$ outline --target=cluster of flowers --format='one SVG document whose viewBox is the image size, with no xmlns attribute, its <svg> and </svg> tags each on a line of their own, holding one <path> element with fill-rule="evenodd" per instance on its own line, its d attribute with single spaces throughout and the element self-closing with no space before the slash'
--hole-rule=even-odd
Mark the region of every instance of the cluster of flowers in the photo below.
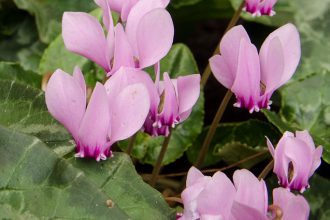
<svg viewBox="0 0 330 220">
<path fill-rule="evenodd" d="M 97 160 L 104 160 L 112 155 L 110 148 L 114 142 L 128 138 L 141 129 L 152 136 L 168 135 L 170 128 L 183 121 L 188 117 L 199 96 L 200 90 L 200 74 L 195 74 L 183 76 L 171 80 L 169 74 L 165 72 L 161 82 L 160 77 L 160 66 L 159 62 L 169 51 L 173 42 L 174 26 L 170 15 L 165 9 L 170 0 L 130 0 L 126 1 L 110 0 L 94 0 L 101 7 L 103 14 L 103 27 L 96 18 L 86 13 L 78 12 L 64 12 L 62 26 L 62 34 L 66 48 L 70 51 L 81 55 L 91 60 L 103 68 L 110 78 L 103 84 L 97 83 L 87 106 L 86 95 L 86 84 L 82 73 L 77 66 L 72 76 L 61 70 L 56 70 L 50 79 L 46 91 L 46 103 L 49 111 L 72 135 L 76 144 L 76 157 L 91 157 Z M 155 72 L 155 83 L 143 69 L 150 66 L 154 66 Z M 120 14 L 120 20 L 115 26 L 112 17 L 112 10 Z"/>
<path fill-rule="evenodd" d="M 271 16 L 275 15 L 275 11 L 273 11 L 273 7 L 277 1 L 278 0 L 245 0 L 245 5 L 243 9 L 243 10 L 248 12 L 252 14 L 253 16 L 257 16 L 266 15 Z"/>
<path fill-rule="evenodd" d="M 263 180 L 259 180 L 249 171 L 244 169 L 235 171 L 233 178 L 233 184 L 225 174 L 219 171 L 215 173 L 212 177 L 203 175 L 199 170 L 193 167 L 189 170 L 186 184 L 186 188 L 181 195 L 184 206 L 184 213 L 179 215 L 179 220 L 194 220 L 198 219 L 209 220 L 237 220 L 266 220 L 273 219 L 290 220 L 294 219 L 301 220 L 307 220 L 309 215 L 309 207 L 308 203 L 303 196 L 294 194 L 289 190 L 298 190 L 302 193 L 308 185 L 308 180 L 313 174 L 321 162 L 322 147 L 315 148 L 312 138 L 307 131 L 300 131 L 295 134 L 288 132 L 285 133 L 279 142 L 275 150 L 269 140 L 267 140 L 269 149 L 274 158 L 274 171 L 277 175 L 279 179 L 279 183 L 285 188 L 280 187 L 273 190 L 273 204 L 268 205 L 268 196 L 266 184 Z"/>
</svg>

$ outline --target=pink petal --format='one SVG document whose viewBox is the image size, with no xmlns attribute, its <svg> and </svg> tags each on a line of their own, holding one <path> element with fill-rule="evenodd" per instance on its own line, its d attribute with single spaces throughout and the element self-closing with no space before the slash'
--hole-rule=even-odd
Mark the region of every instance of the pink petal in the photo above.
<svg viewBox="0 0 330 220">
<path fill-rule="evenodd" d="M 196 183 L 198 179 L 203 178 L 204 176 L 198 169 L 192 166 L 189 170 L 187 175 L 186 186 L 187 187 L 189 187 Z"/>
<path fill-rule="evenodd" d="M 259 59 L 256 47 L 254 45 L 242 38 L 241 41 L 241 45 L 239 50 L 239 54 L 237 66 L 237 70 L 235 80 L 231 89 L 233 93 L 234 93 L 241 103 L 243 108 L 244 107 L 248 108 L 251 112 L 254 110 L 258 110 L 257 104 L 259 100 L 260 96 L 260 68 Z"/>
<path fill-rule="evenodd" d="M 283 188 L 275 188 L 273 191 L 273 203 L 278 206 L 282 209 L 283 215 L 282 220 L 293 220 L 291 219 L 307 220 L 309 216 L 310 209 L 308 203 L 303 196 L 299 195 L 295 195 L 287 190 Z"/>
<path fill-rule="evenodd" d="M 273 145 L 269 139 L 267 138 L 269 137 L 266 137 L 268 149 L 274 159 L 275 151 L 274 146 Z"/>
<path fill-rule="evenodd" d="M 277 29 L 268 36 L 262 45 L 260 51 L 260 60 L 262 68 L 261 77 L 261 82 L 270 82 L 273 78 L 272 86 L 273 88 L 275 84 L 277 89 L 278 88 L 288 81 L 291 78 L 295 71 L 299 62 L 301 56 L 301 52 L 300 41 L 299 33 L 296 28 L 293 24 L 289 23 Z M 284 64 L 284 69 L 282 72 L 276 73 L 280 76 L 273 76 L 269 74 L 265 68 L 267 68 L 264 63 L 268 63 L 265 61 L 270 57 L 275 58 L 276 54 L 270 55 L 272 53 L 278 53 L 279 49 L 275 47 L 280 43 L 277 42 L 272 46 L 274 38 L 278 38 L 280 42 L 281 46 L 282 53 L 276 56 L 283 56 Z"/>
<path fill-rule="evenodd" d="M 78 83 L 82 89 L 84 94 L 85 94 L 85 101 L 86 99 L 86 85 L 83 74 L 82 73 L 79 67 L 77 66 L 76 66 L 73 73 L 73 77 L 76 82 L 78 82 Z"/>
<path fill-rule="evenodd" d="M 63 16 L 62 25 L 62 34 L 66 48 L 70 51 L 81 55 L 95 62 L 108 71 L 109 70 L 108 63 L 106 59 L 105 53 L 107 45 L 104 33 L 102 27 L 99 23 L 96 18 L 86 13 L 78 12 L 65 12 Z"/>
<path fill-rule="evenodd" d="M 76 141 L 78 137 L 78 132 L 81 121 L 85 112 L 86 104 L 86 94 L 81 86 L 80 81 L 74 78 L 68 74 L 63 71 L 58 69 L 54 73 L 50 79 L 48 83 L 46 91 L 45 96 L 47 107 L 52 116 L 64 125 L 64 126 L 72 135 Z M 78 75 L 78 73 L 75 74 Z"/>
<path fill-rule="evenodd" d="M 245 205 L 259 212 L 265 217 L 267 213 L 268 201 L 267 189 L 264 180 L 259 181 L 257 177 L 254 176 L 254 174 L 247 170 L 243 169 L 241 170 L 236 170 L 233 176 L 233 181 L 237 191 L 236 192 L 235 201 Z"/>
<path fill-rule="evenodd" d="M 139 0 L 137 4 L 135 4 L 133 8 L 131 10 L 127 18 L 127 20 L 125 30 L 127 34 L 132 46 L 135 53 L 136 54 L 133 55 L 138 56 L 137 37 L 137 32 L 138 26 L 143 16 L 154 9 L 159 8 L 164 8 L 166 7 L 165 2 L 166 4 L 166 0 Z"/>
<path fill-rule="evenodd" d="M 220 52 L 228 66 L 228 70 L 234 75 L 236 74 L 239 54 L 241 41 L 243 39 L 248 43 L 250 43 L 250 39 L 246 31 L 243 26 L 239 25 L 232 28 L 224 35 L 220 43 Z"/>
<path fill-rule="evenodd" d="M 185 112 L 191 110 L 197 101 L 199 97 L 200 91 L 200 75 L 198 74 L 195 74 L 191 75 L 179 77 L 178 76 L 177 83 L 177 87 L 179 106 L 179 112 L 180 114 Z"/>
<path fill-rule="evenodd" d="M 104 86 L 106 88 L 110 103 L 114 102 L 114 101 L 119 93 L 124 88 L 129 85 L 135 84 L 137 83 L 141 83 L 147 88 L 149 95 L 151 108 L 155 108 L 157 112 L 159 101 L 159 96 L 156 88 L 152 80 L 149 75 L 145 72 L 141 70 L 133 68 L 123 67 L 122 67 L 108 80 L 106 82 Z"/>
<path fill-rule="evenodd" d="M 175 89 L 173 84 L 170 79 L 168 73 L 165 72 L 163 76 L 164 80 L 164 99 L 163 108 L 160 114 L 164 124 L 169 126 L 173 125 L 175 119 L 178 114 L 179 107 Z"/>
<path fill-rule="evenodd" d="M 114 1 L 113 0 L 109 1 L 110 0 L 94 0 L 96 4 L 102 8 L 103 16 L 103 21 L 104 25 L 108 31 L 113 31 L 114 25 L 112 16 L 110 7 L 110 3 Z"/>
<path fill-rule="evenodd" d="M 217 215 L 222 215 L 224 220 L 229 218 L 230 212 L 231 207 L 234 200 L 235 194 L 235 188 L 227 176 L 220 172 L 218 172 L 213 175 L 212 180 L 210 180 L 198 197 L 198 203 L 197 207 L 200 214 Z"/>
<path fill-rule="evenodd" d="M 233 205 L 231 208 L 231 215 L 230 220 L 268 220 L 268 219 L 265 214 L 264 214 L 258 210 L 253 208 L 252 207 L 245 204 L 243 204 L 238 201 L 234 201 Z"/>
<path fill-rule="evenodd" d="M 109 109 L 109 105 L 108 100 L 105 89 L 103 85 L 99 83 L 97 83 L 92 94 L 86 110 L 86 112 L 81 123 L 79 131 L 79 138 L 80 144 L 84 147 L 90 148 L 90 152 L 94 152 L 94 148 L 99 148 L 105 151 L 106 145 L 108 132 L 110 120 Z"/>
<path fill-rule="evenodd" d="M 150 105 L 149 96 L 148 92 L 146 88 L 143 84 L 134 84 L 126 87 L 118 94 L 116 100 L 110 104 L 111 108 L 111 134 L 109 134 L 110 139 L 111 143 L 128 138 L 135 133 L 141 128 L 144 123 L 149 111 Z"/>
<path fill-rule="evenodd" d="M 111 73 L 112 73 L 116 72 L 119 68 L 123 66 L 128 67 L 135 67 L 135 63 L 132 49 L 128 41 L 127 37 L 121 24 L 117 24 L 117 25 L 115 29 L 115 43 L 114 58 L 113 67 L 111 71 Z"/>
<path fill-rule="evenodd" d="M 273 93 L 279 86 L 278 82 L 279 83 L 283 77 L 284 69 L 285 62 L 284 57 L 282 45 L 279 38 L 275 37 L 269 42 L 268 47 L 268 53 L 265 57 L 260 55 L 261 74 L 262 82 L 266 88 L 264 93 L 266 94 L 269 93 Z"/>
<path fill-rule="evenodd" d="M 235 71 L 232 70 L 227 62 L 225 57 L 219 55 L 215 55 L 209 59 L 210 67 L 215 78 L 224 86 L 229 89 L 232 87 L 235 77 Z"/>
<path fill-rule="evenodd" d="M 132 8 L 139 0 L 126 0 L 126 2 L 124 2 L 120 13 L 121 17 L 121 20 L 124 22 L 128 21 L 127 20 L 127 18 Z"/>
<path fill-rule="evenodd" d="M 140 67 L 143 68 L 147 67 L 156 63 L 166 55 L 172 46 L 174 34 L 174 28 L 172 19 L 169 13 L 164 9 L 158 8 L 160 9 L 155 9 L 145 14 L 141 19 L 136 30 L 136 40 Z"/>
</svg>

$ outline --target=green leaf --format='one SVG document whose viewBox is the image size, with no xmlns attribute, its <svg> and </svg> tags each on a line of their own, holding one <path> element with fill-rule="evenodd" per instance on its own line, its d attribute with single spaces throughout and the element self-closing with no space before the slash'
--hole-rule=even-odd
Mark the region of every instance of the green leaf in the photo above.
<svg viewBox="0 0 330 220">
<path fill-rule="evenodd" d="M 64 155 L 71 151 L 75 147 L 71 140 L 71 136 L 67 132 L 62 125 L 56 122 L 48 112 L 46 105 L 43 91 L 17 82 L 12 81 L 0 80 L 0 124 L 10 128 L 14 130 L 36 136 L 53 148 L 59 155 Z"/>
<path fill-rule="evenodd" d="M 75 54 L 71 52 L 66 49 L 63 40 L 62 35 L 59 35 L 48 47 L 45 51 L 41 59 L 38 72 L 39 72 L 39 74 L 43 75 L 47 73 L 52 73 L 57 69 L 61 69 L 66 72 L 68 73 L 72 73 L 75 66 L 78 66 L 82 68 L 86 65 L 90 63 L 90 61 L 83 57 L 79 55 Z"/>
<path fill-rule="evenodd" d="M 267 152 L 267 149 L 265 135 L 272 141 L 277 141 L 280 136 L 277 130 L 268 124 L 258 120 L 252 119 L 244 122 L 234 123 L 220 123 L 217 129 L 213 139 L 210 144 L 206 158 L 202 166 L 209 166 L 218 163 L 219 161 L 223 161 L 228 164 L 231 164 L 260 152 Z M 201 147 L 208 131 L 209 127 L 206 127 L 203 131 L 194 144 L 187 152 L 188 158 L 191 163 L 194 163 L 197 159 Z M 241 164 L 239 167 L 250 168 L 266 158 L 269 154 L 265 153 L 259 157 Z"/>
<path fill-rule="evenodd" d="M 181 157 L 186 150 L 190 147 L 202 130 L 204 113 L 204 99 L 202 91 L 200 97 L 193 109 L 192 113 L 187 120 L 177 126 L 173 131 L 166 155 L 163 161 L 163 164 L 168 164 Z M 177 44 L 172 47 L 169 53 L 161 62 L 161 72 L 167 71 L 172 78 L 183 75 L 198 73 L 198 69 L 194 58 L 188 47 L 182 44 Z M 137 158 L 143 163 L 154 164 L 158 157 L 164 138 L 160 137 L 155 138 L 143 133 L 138 133 L 133 150 L 132 155 Z M 127 148 L 127 142 L 120 142 L 120 146 L 123 150 Z"/>
<path fill-rule="evenodd" d="M 127 155 L 123 153 L 115 153 L 113 158 L 109 160 L 97 163 L 93 160 L 87 160 L 72 158 L 68 161 L 75 167 L 83 171 L 88 178 L 105 193 L 111 196 L 112 201 L 128 214 L 133 219 L 175 219 L 175 210 L 170 209 L 159 193 L 154 189 L 145 183 L 143 181 L 137 174 L 134 166 Z"/>
<path fill-rule="evenodd" d="M 310 180 L 310 184 L 311 188 L 308 189 L 304 194 L 304 196 L 307 200 L 309 204 L 311 209 L 311 213 L 309 219 L 312 220 L 325 220 L 329 219 L 330 213 L 330 194 L 329 189 L 330 183 L 329 179 L 327 179 L 316 174 L 314 174 L 314 175 Z"/>
<path fill-rule="evenodd" d="M 39 33 L 40 38 L 44 43 L 48 43 L 52 41 L 60 33 L 61 27 L 61 21 L 63 12 L 68 11 L 83 11 L 87 12 L 90 11 L 96 7 L 93 1 L 88 1 L 72 0 L 68 1 L 54 0 L 42 0 L 44 1 L 36 0 L 14 0 L 14 1 L 18 8 L 22 9 L 27 11 L 35 16 L 37 26 Z"/>
<path fill-rule="evenodd" d="M 0 79 L 3 80 L 13 80 L 21 82 L 30 85 L 34 87 L 39 88 L 41 87 L 41 76 L 31 71 L 25 71 L 19 64 L 10 62 L 1 62 L 0 60 Z"/>
<path fill-rule="evenodd" d="M 44 144 L 36 138 L 8 130 L 0 126 L 0 171 L 1 175 L 0 182 L 0 210 L 7 210 L 1 213 L 2 218 L 16 217 L 25 218 L 35 218 L 42 219 L 46 218 L 75 219 L 129 219 L 140 219 L 140 215 L 147 219 L 173 219 L 175 214 L 166 204 L 159 193 L 143 182 L 141 178 L 137 175 L 131 162 L 125 154 L 115 154 L 113 158 L 101 163 L 85 159 L 78 160 L 72 159 L 73 166 L 66 160 L 59 157 Z M 108 207 L 107 203 L 110 199 L 113 207 Z"/>
</svg>

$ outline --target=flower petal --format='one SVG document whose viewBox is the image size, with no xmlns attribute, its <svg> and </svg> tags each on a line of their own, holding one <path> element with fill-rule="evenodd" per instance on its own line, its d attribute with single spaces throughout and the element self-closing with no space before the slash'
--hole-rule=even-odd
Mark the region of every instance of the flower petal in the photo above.
<svg viewBox="0 0 330 220">
<path fill-rule="evenodd" d="M 79 140 L 82 146 L 85 147 L 90 148 L 90 152 L 94 152 L 93 148 L 99 148 L 105 150 L 107 140 L 107 136 L 109 127 L 110 119 L 108 98 L 105 89 L 103 85 L 99 83 L 97 83 L 92 94 L 86 110 L 86 112 L 81 123 L 79 131 Z"/>
<path fill-rule="evenodd" d="M 63 71 L 58 69 L 54 73 L 51 77 L 48 83 L 45 94 L 46 104 L 49 111 L 54 118 L 64 125 L 66 129 L 70 132 L 76 141 L 78 137 L 78 132 L 81 121 L 85 112 L 86 104 L 86 94 L 82 88 L 80 82 L 68 74 Z"/>
<path fill-rule="evenodd" d="M 200 75 L 198 74 L 192 74 L 194 75 L 181 76 L 177 78 L 177 89 L 179 105 L 179 114 L 183 113 L 192 109 L 192 108 L 198 100 L 200 92 Z"/>
<path fill-rule="evenodd" d="M 78 83 L 82 89 L 84 94 L 85 94 L 85 101 L 86 99 L 86 85 L 83 74 L 82 73 L 79 67 L 77 66 L 76 66 L 73 73 L 73 77 L 76 82 L 78 82 Z"/>
<path fill-rule="evenodd" d="M 192 166 L 189 170 L 187 175 L 186 186 L 187 187 L 189 187 L 196 183 L 198 180 L 199 179 L 204 177 L 204 175 L 196 168 Z"/>
<path fill-rule="evenodd" d="M 256 210 L 264 216 L 267 214 L 268 200 L 267 190 L 265 182 L 263 180 L 259 181 L 257 177 L 249 171 L 245 169 L 240 170 L 236 170 L 233 176 L 233 181 L 237 191 L 236 192 L 235 201 L 245 205 L 252 208 L 252 209 Z"/>
<path fill-rule="evenodd" d="M 282 209 L 283 215 L 282 220 L 293 220 L 291 219 L 307 220 L 309 216 L 310 209 L 308 203 L 303 196 L 299 195 L 295 195 L 287 190 L 283 188 L 275 188 L 273 191 L 273 203 L 278 206 Z"/>
<path fill-rule="evenodd" d="M 70 51 L 81 55 L 97 63 L 107 71 L 109 70 L 108 64 L 105 53 L 107 46 L 106 39 L 102 27 L 96 18 L 86 13 L 78 12 L 65 12 L 63 16 L 62 25 L 62 34 L 66 48 Z"/>
<path fill-rule="evenodd" d="M 140 68 L 144 68 L 154 64 L 160 60 L 167 54 L 171 47 L 173 42 L 174 32 L 174 27 L 172 19 L 169 13 L 164 9 L 158 8 L 160 9 L 155 9 L 145 14 L 141 19 L 138 25 L 136 36 L 138 55 L 139 60 Z"/>
<path fill-rule="evenodd" d="M 222 215 L 224 219 L 228 219 L 230 214 L 230 210 L 235 196 L 235 188 L 229 178 L 223 173 L 217 171 L 213 176 L 204 189 L 200 194 L 198 198 L 198 205 L 197 205 L 199 213 L 204 215 L 208 214 L 209 215 Z"/>
<path fill-rule="evenodd" d="M 243 220 L 241 219 L 248 220 L 268 220 L 268 219 L 265 214 L 264 214 L 256 209 L 252 208 L 252 207 L 245 204 L 243 204 L 238 201 L 234 201 L 234 202 L 231 208 L 231 216 L 230 220 Z"/>
<path fill-rule="evenodd" d="M 258 53 L 256 48 L 254 45 L 242 38 L 241 41 L 241 45 L 239 50 L 239 54 L 237 66 L 237 70 L 235 80 L 231 89 L 233 93 L 234 93 L 241 103 L 241 107 L 247 107 L 251 113 L 254 109 L 258 110 L 257 104 L 260 98 L 260 67 Z"/>
<path fill-rule="evenodd" d="M 165 8 L 168 3 L 168 1 L 166 5 L 166 0 L 139 0 L 137 4 L 134 5 L 131 10 L 128 16 L 125 29 L 126 33 L 134 51 L 134 55 L 138 58 L 137 36 L 137 32 L 138 26 L 143 16 L 154 9 L 161 8 Z"/>
<path fill-rule="evenodd" d="M 114 25 L 112 16 L 111 12 L 112 8 L 111 7 L 111 2 L 114 6 L 115 5 L 113 0 L 109 1 L 110 0 L 94 0 L 97 5 L 102 8 L 103 16 L 103 23 L 107 30 L 110 31 L 110 30 L 113 31 Z"/>
<path fill-rule="evenodd" d="M 134 84 L 128 86 L 121 91 L 114 102 L 110 103 L 111 107 L 111 134 L 109 134 L 111 143 L 128 138 L 135 133 L 141 128 L 144 123 L 149 111 L 150 105 L 149 96 L 148 92 L 146 88 L 143 84 Z"/>
<path fill-rule="evenodd" d="M 246 31 L 242 25 L 238 25 L 230 29 L 223 37 L 220 43 L 220 52 L 228 66 L 228 70 L 233 74 L 235 75 L 237 70 L 238 59 L 239 55 L 241 40 L 241 39 L 245 39 L 246 43 L 250 43 L 250 39 Z"/>
<path fill-rule="evenodd" d="M 125 67 L 135 67 L 135 63 L 132 49 L 128 41 L 127 37 L 121 24 L 120 23 L 116 25 L 115 32 L 115 41 L 114 56 L 114 60 L 112 69 L 110 73 L 112 74 L 117 71 L 120 67 L 124 66 Z"/>
<path fill-rule="evenodd" d="M 277 88 L 281 86 L 291 78 L 295 71 L 299 62 L 301 56 L 301 52 L 299 32 L 293 24 L 289 23 L 277 29 L 268 36 L 262 45 L 260 51 L 260 58 L 262 67 L 261 78 L 261 82 L 268 82 L 272 80 L 272 77 L 274 77 L 275 82 L 272 82 L 272 84 L 276 84 Z M 266 66 L 264 64 L 269 57 L 275 57 L 276 55 L 271 56 L 272 50 L 277 53 L 278 49 L 274 48 L 274 46 L 279 44 L 277 42 L 272 48 L 271 44 L 274 44 L 273 39 L 276 38 L 280 41 L 282 53 L 284 55 L 277 55 L 279 56 L 283 56 L 284 64 L 284 70 L 278 73 L 280 76 L 273 76 L 269 73 L 265 70 Z M 267 78 L 270 77 L 270 79 Z"/>
<path fill-rule="evenodd" d="M 215 78 L 225 87 L 229 89 L 232 87 L 235 78 L 235 74 L 236 72 L 231 69 L 229 64 L 227 62 L 225 57 L 219 55 L 215 55 L 209 59 L 210 67 Z"/>
</svg>

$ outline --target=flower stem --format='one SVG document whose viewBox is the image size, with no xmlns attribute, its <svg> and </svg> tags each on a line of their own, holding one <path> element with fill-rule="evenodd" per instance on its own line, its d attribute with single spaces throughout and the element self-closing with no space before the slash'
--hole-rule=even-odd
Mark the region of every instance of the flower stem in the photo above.
<svg viewBox="0 0 330 220">
<path fill-rule="evenodd" d="M 165 197 L 165 201 L 170 202 L 174 202 L 178 203 L 183 204 L 183 202 L 181 198 L 175 197 Z"/>
<path fill-rule="evenodd" d="M 232 95 L 232 92 L 229 90 L 228 89 L 221 103 L 215 116 L 209 129 L 205 139 L 204 140 L 202 147 L 200 151 L 196 162 L 194 165 L 198 168 L 200 168 L 200 167 L 204 161 L 205 158 L 210 144 L 212 140 L 218 125 L 218 124 L 222 117 L 225 110 Z"/>
<path fill-rule="evenodd" d="M 159 172 L 160 172 L 161 165 L 162 163 L 167 150 L 168 146 L 171 136 L 172 133 L 171 128 L 167 137 L 166 136 L 162 145 L 162 147 L 155 165 L 153 169 L 152 175 L 150 183 L 150 185 L 154 187 L 157 181 Z"/>
<path fill-rule="evenodd" d="M 233 16 L 228 25 L 225 31 L 225 33 L 233 27 L 237 23 L 239 19 L 243 8 L 245 3 L 245 1 L 243 0 L 241 4 Z M 202 86 L 206 86 L 205 85 L 211 73 L 211 71 L 209 63 L 208 64 L 204 71 L 202 75 L 201 84 Z M 213 53 L 213 55 L 219 54 L 220 52 L 220 48 L 219 50 L 220 43 L 222 38 L 221 38 L 218 45 L 217 46 Z"/>
<path fill-rule="evenodd" d="M 263 170 L 258 177 L 259 180 L 264 179 L 265 179 L 265 178 L 268 174 L 273 168 L 274 164 L 274 160 L 271 160 L 268 164 Z"/>
<path fill-rule="evenodd" d="M 129 140 L 128 146 L 126 152 L 128 155 L 131 155 L 133 147 L 134 147 L 134 144 L 136 139 L 137 133 L 135 133 Z"/>
</svg>

